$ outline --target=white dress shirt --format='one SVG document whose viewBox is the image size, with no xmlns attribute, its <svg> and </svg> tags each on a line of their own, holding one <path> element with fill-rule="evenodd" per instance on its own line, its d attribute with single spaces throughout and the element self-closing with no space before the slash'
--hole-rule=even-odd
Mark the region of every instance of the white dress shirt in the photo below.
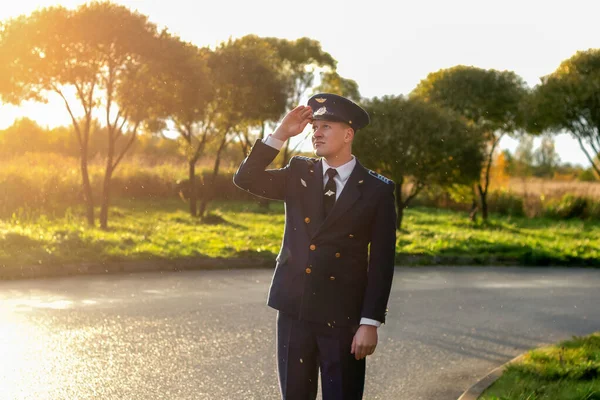
<svg viewBox="0 0 600 400">
<path fill-rule="evenodd" d="M 335 167 L 337 173 L 334 178 L 337 187 L 336 194 L 336 202 L 343 190 L 343 189 L 351 174 L 356 164 L 356 159 L 354 155 L 352 155 L 352 159 L 346 163 L 338 167 Z M 283 146 L 284 142 L 269 135 L 262 140 L 262 142 L 280 151 Z M 331 168 L 324 158 L 320 158 L 323 164 L 323 187 L 328 182 L 329 178 L 326 171 Z M 362 325 L 372 325 L 378 327 L 382 326 L 380 321 L 367 318 L 361 318 L 360 323 Z"/>
</svg>

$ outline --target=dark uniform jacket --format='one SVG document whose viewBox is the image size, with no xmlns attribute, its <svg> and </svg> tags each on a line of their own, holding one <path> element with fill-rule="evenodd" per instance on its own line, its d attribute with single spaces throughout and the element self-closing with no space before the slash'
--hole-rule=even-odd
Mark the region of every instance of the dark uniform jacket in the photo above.
<svg viewBox="0 0 600 400">
<path fill-rule="evenodd" d="M 320 159 L 295 156 L 285 168 L 265 170 L 278 154 L 278 150 L 269 146 L 258 140 L 234 176 L 234 183 L 239 187 L 261 197 L 285 201 L 285 231 L 269 293 L 268 305 L 291 315 L 296 318 L 338 326 L 358 325 L 362 317 L 385 322 L 386 309 L 393 279 L 396 233 L 396 215 L 394 199 L 394 185 L 392 181 L 364 168 L 358 161 L 329 215 L 324 220 L 323 205 L 323 173 Z"/>
</svg>

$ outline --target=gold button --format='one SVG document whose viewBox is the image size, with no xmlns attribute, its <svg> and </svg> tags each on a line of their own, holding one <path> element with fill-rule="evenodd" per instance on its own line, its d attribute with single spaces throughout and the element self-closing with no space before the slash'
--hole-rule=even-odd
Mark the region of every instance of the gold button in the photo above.
<svg viewBox="0 0 600 400">
<path fill-rule="evenodd" d="M 341 255 L 339 252 L 335 254 L 336 259 L 337 258 L 340 258 L 341 256 Z"/>
<path fill-rule="evenodd" d="M 330 278 L 328 278 L 332 281 L 336 279 L 335 278 L 334 276 L 330 276 Z"/>
<path fill-rule="evenodd" d="M 311 268 L 306 268 L 306 270 L 305 270 L 307 274 L 310 274 L 312 272 Z"/>
<path fill-rule="evenodd" d="M 310 245 L 310 250 L 313 250 L 313 252 L 316 248 L 317 247 L 313 244 Z"/>
<path fill-rule="evenodd" d="M 354 238 L 354 235 L 353 234 L 349 234 L 349 238 Z"/>
<path fill-rule="evenodd" d="M 306 217 L 304 221 L 306 222 L 304 223 L 308 223 L 307 224 L 311 222 L 309 221 L 311 221 L 309 217 Z"/>
</svg>

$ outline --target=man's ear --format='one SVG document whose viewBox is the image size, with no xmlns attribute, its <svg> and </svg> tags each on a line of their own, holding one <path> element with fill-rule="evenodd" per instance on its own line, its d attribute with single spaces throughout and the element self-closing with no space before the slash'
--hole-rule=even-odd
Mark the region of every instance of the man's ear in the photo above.
<svg viewBox="0 0 600 400">
<path fill-rule="evenodd" d="M 354 129 L 350 127 L 349 126 L 346 130 L 345 136 L 344 139 L 345 142 L 352 142 L 354 137 Z"/>
</svg>

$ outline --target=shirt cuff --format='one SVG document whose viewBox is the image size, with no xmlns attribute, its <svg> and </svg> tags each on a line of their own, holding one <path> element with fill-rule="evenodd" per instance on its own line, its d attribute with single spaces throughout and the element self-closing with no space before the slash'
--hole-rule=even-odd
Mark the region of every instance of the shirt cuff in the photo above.
<svg viewBox="0 0 600 400">
<path fill-rule="evenodd" d="M 360 325 L 370 325 L 374 326 L 379 327 L 382 325 L 381 322 L 372 319 L 366 318 L 361 318 L 360 323 Z"/>
<path fill-rule="evenodd" d="M 264 144 L 268 145 L 278 150 L 279 150 L 283 147 L 284 141 L 278 139 L 273 137 L 270 133 L 269 135 L 262 140 Z"/>
</svg>

